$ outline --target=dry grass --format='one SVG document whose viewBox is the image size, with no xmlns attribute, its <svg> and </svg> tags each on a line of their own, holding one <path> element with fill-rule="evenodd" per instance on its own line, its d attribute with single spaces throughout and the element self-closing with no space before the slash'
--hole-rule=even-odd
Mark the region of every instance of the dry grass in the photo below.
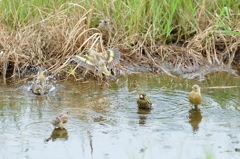
<svg viewBox="0 0 240 159">
<path fill-rule="evenodd" d="M 198 8 L 195 13 L 197 18 L 195 22 L 198 26 L 192 23 L 187 11 L 183 12 L 175 6 L 174 10 L 186 18 L 184 24 L 188 24 L 183 28 L 177 25 L 171 28 L 165 28 L 167 34 L 159 35 L 153 32 L 156 30 L 155 24 L 150 24 L 147 18 L 151 18 L 150 16 L 145 19 L 139 19 L 141 14 L 137 17 L 131 17 L 131 24 L 125 24 L 129 21 L 124 22 L 130 15 L 119 14 L 119 16 L 110 13 L 120 10 L 112 3 L 106 4 L 105 10 L 101 11 L 96 8 L 96 2 L 92 0 L 89 4 L 89 10 L 85 9 L 86 7 L 73 3 L 69 3 L 60 7 L 49 13 L 41 8 L 36 8 L 39 12 L 40 16 L 29 21 L 23 25 L 14 25 L 14 29 L 1 23 L 0 30 L 0 50 L 4 52 L 0 56 L 0 71 L 5 82 L 7 77 L 19 77 L 28 76 L 29 68 L 34 68 L 40 65 L 46 68 L 50 72 L 55 75 L 61 74 L 66 77 L 70 67 L 74 66 L 74 70 L 77 75 L 81 76 L 81 72 L 85 69 L 80 68 L 76 69 L 77 65 L 68 59 L 75 54 L 83 54 L 86 49 L 93 48 L 101 51 L 108 48 L 116 47 L 120 49 L 122 54 L 121 63 L 116 66 L 118 72 L 125 73 L 137 66 L 146 66 L 151 72 L 164 72 L 170 75 L 169 70 L 165 69 L 164 64 L 167 63 L 173 66 L 174 70 L 179 69 L 188 71 L 201 66 L 210 65 L 226 66 L 231 67 L 234 60 L 238 61 L 239 48 L 240 44 L 239 31 L 239 23 L 229 19 L 229 17 L 234 17 L 235 13 L 224 10 L 219 14 L 215 14 L 206 9 L 207 1 L 196 5 Z M 103 44 L 103 38 L 101 33 L 95 26 L 97 20 L 105 17 L 107 15 L 111 22 L 111 35 L 107 44 Z M 172 18 L 179 16 L 171 15 L 172 20 L 171 25 L 178 22 Z M 138 10 L 130 10 L 135 13 Z M 143 26 L 143 22 L 148 25 Z M 148 9 L 144 12 L 150 12 Z M 191 28 L 190 34 L 188 28 Z M 186 34 L 181 32 L 185 30 Z M 88 75 L 93 76 L 90 72 Z M 184 2 L 183 7 L 186 7 Z"/>
</svg>

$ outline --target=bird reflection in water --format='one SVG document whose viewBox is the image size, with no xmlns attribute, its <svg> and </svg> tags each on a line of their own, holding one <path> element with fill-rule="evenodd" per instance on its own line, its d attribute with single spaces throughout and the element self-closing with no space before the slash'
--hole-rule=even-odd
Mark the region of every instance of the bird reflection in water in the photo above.
<svg viewBox="0 0 240 159">
<path fill-rule="evenodd" d="M 68 131 L 64 128 L 60 129 L 62 128 L 55 128 L 52 132 L 50 137 L 44 141 L 47 142 L 50 140 L 55 141 L 58 139 L 61 140 L 68 140 Z"/>
<path fill-rule="evenodd" d="M 200 123 L 202 119 L 201 110 L 198 108 L 192 108 L 194 109 L 190 109 L 189 112 L 189 122 L 191 125 L 193 129 L 193 131 L 194 133 L 198 131 L 199 129 L 199 123 Z"/>
<path fill-rule="evenodd" d="M 147 114 L 151 114 L 151 109 L 138 109 L 138 112 L 137 112 L 139 115 L 139 125 L 144 125 L 146 123 L 147 115 Z"/>
</svg>

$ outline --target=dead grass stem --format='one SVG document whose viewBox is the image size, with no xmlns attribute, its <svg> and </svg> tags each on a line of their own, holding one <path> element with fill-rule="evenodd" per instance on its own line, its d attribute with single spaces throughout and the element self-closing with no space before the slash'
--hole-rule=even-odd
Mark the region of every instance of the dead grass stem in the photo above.
<svg viewBox="0 0 240 159">
<path fill-rule="evenodd" d="M 52 12 L 47 12 L 45 8 L 38 7 L 34 6 L 39 15 L 38 18 L 34 18 L 23 25 L 21 24 L 27 19 L 20 21 L 15 21 L 14 27 L 1 24 L 0 29 L 0 51 L 2 51 L 0 58 L 0 71 L 5 82 L 9 74 L 12 77 L 21 77 L 28 76 L 29 68 L 34 68 L 40 65 L 55 75 L 60 74 L 67 71 L 71 62 L 70 57 L 77 54 L 83 54 L 87 49 L 91 48 L 102 51 L 108 48 L 116 47 L 121 50 L 121 63 L 117 65 L 117 69 L 126 71 L 130 66 L 146 66 L 151 72 L 163 72 L 172 75 L 169 71 L 163 67 L 165 63 L 172 65 L 175 69 L 190 70 L 194 67 L 199 67 L 207 64 L 231 67 L 234 61 L 239 60 L 240 45 L 239 30 L 239 23 L 236 24 L 228 20 L 235 14 L 227 8 L 219 9 L 222 13 L 211 12 L 208 8 L 208 2 L 204 0 L 196 4 L 196 21 L 192 21 L 192 10 L 184 12 L 185 21 L 179 24 L 178 14 L 184 13 L 175 4 L 171 4 L 174 9 L 169 15 L 162 15 L 164 11 L 159 11 L 159 15 L 166 16 L 170 16 L 172 20 L 167 23 L 166 33 L 163 28 L 158 28 L 157 23 L 165 22 L 166 18 L 158 19 L 151 17 L 152 12 L 146 6 L 154 7 L 155 3 L 144 2 L 145 5 L 140 5 L 139 8 L 144 10 L 133 9 L 134 6 L 138 6 L 138 2 L 130 4 L 118 1 L 117 2 L 107 1 L 102 4 L 98 1 L 90 0 L 88 10 L 85 6 L 75 3 L 68 3 L 61 5 L 58 9 L 55 5 Z M 110 39 L 105 45 L 103 42 L 103 35 L 94 25 L 96 21 L 107 16 L 111 22 Z M 77 69 L 77 64 L 72 63 L 77 74 L 81 74 L 84 69 Z M 105 5 L 104 9 L 100 10 L 97 5 Z M 177 1 L 185 8 L 187 4 Z M 157 5 L 158 8 L 163 7 L 165 10 L 166 6 Z M 9 23 L 9 18 L 4 20 Z M 181 31 L 186 30 L 186 34 Z M 181 24 L 186 24 L 186 26 L 180 25 Z M 142 16 L 146 13 L 146 17 Z"/>
</svg>

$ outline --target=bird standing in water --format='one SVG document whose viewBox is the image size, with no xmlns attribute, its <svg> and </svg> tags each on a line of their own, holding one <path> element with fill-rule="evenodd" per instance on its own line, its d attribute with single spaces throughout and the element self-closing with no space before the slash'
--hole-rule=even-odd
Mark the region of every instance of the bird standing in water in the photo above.
<svg viewBox="0 0 240 159">
<path fill-rule="evenodd" d="M 37 76 L 34 80 L 31 86 L 30 90 L 35 94 L 39 95 L 43 95 L 43 94 L 47 93 L 46 85 L 46 81 L 45 78 L 43 74 L 44 73 L 42 68 L 40 68 L 38 72 Z"/>
<path fill-rule="evenodd" d="M 62 113 L 60 114 L 51 121 L 51 123 L 56 129 L 57 127 L 63 129 L 66 124 L 68 121 L 68 115 L 67 117 L 68 113 L 67 111 L 66 114 Z"/>
<path fill-rule="evenodd" d="M 44 90 L 42 86 L 38 83 L 36 82 L 35 81 L 32 85 L 32 88 L 31 89 L 34 94 L 39 95 L 43 95 L 44 94 Z"/>
<path fill-rule="evenodd" d="M 192 91 L 189 93 L 188 98 L 190 103 L 194 105 L 195 109 L 197 109 L 197 105 L 201 104 L 202 102 L 202 98 L 200 88 L 199 86 L 195 84 L 195 85 L 192 86 Z"/>
<path fill-rule="evenodd" d="M 139 97 L 136 102 L 137 102 L 139 110 L 140 109 L 153 109 L 153 105 L 149 98 L 147 97 L 145 93 L 141 93 L 139 96 Z"/>
<path fill-rule="evenodd" d="M 99 53 L 91 49 L 88 50 L 86 55 L 82 56 L 78 55 L 72 56 L 72 59 L 79 64 L 79 65 L 95 72 L 97 69 L 98 73 L 102 73 L 106 75 L 107 76 L 111 76 L 111 74 L 109 71 L 109 69 L 113 68 L 118 62 L 119 64 L 120 57 L 120 53 L 119 49 L 113 48 L 101 53 Z"/>
</svg>

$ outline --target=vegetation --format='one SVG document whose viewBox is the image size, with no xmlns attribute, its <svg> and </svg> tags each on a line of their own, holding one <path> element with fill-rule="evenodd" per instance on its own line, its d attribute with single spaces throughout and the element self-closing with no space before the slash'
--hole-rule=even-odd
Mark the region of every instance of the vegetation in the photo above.
<svg viewBox="0 0 240 159">
<path fill-rule="evenodd" d="M 8 72 L 13 77 L 26 75 L 27 70 L 31 67 L 35 67 L 39 65 L 43 66 L 54 74 L 63 73 L 68 71 L 70 62 L 69 57 L 75 54 L 82 54 L 87 48 L 107 48 L 116 47 L 120 49 L 122 54 L 122 61 L 116 68 L 123 70 L 129 66 L 144 65 L 149 67 L 152 71 L 157 72 L 162 71 L 167 72 L 162 63 L 169 63 L 176 68 L 185 68 L 189 69 L 195 66 L 211 65 L 230 66 L 239 59 L 239 45 L 240 41 L 239 34 L 240 23 L 238 18 L 240 13 L 239 9 L 240 5 L 240 1 L 236 0 L 229 1 L 225 0 L 218 0 L 214 1 L 206 0 L 164 0 L 160 1 L 154 0 L 86 0 L 82 1 L 72 0 L 46 1 L 48 0 L 2 0 L 0 3 L 0 50 L 4 52 L 0 56 L 0 71 L 5 81 Z M 108 44 L 102 45 L 102 34 L 96 27 L 99 21 L 106 17 L 110 19 L 111 29 L 111 35 Z M 80 68 L 75 71 L 75 75 L 79 75 Z"/>
</svg>

